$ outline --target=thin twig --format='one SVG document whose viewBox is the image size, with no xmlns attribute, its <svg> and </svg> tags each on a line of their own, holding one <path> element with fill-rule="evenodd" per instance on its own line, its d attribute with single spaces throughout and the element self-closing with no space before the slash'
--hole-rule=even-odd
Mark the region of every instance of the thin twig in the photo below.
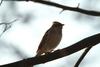
<svg viewBox="0 0 100 67">
<path fill-rule="evenodd" d="M 79 67 L 79 65 L 82 61 L 86 55 L 92 47 L 92 46 L 88 47 L 87 47 L 84 52 L 81 56 L 76 63 L 74 67 Z"/>
<path fill-rule="evenodd" d="M 7 23 L 6 22 L 0 23 L 0 25 L 5 25 L 3 32 L 0 34 L 0 38 L 10 27 L 11 29 L 11 24 L 17 21 L 19 19 L 16 19 L 12 21 Z"/>
</svg>

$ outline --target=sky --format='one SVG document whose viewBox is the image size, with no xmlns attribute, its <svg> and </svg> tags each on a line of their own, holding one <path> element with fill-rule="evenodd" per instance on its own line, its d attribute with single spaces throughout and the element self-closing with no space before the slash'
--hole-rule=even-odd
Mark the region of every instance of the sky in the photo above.
<svg viewBox="0 0 100 67">
<path fill-rule="evenodd" d="M 98 25 L 99 21 L 95 21 L 96 18 L 96 20 L 100 19 L 99 17 L 93 17 L 82 14 L 75 12 L 69 11 L 65 11 L 61 13 L 62 9 L 54 7 L 41 4 L 32 2 L 16 2 L 16 9 L 13 8 L 13 6 L 10 6 L 8 5 L 12 3 L 7 2 L 3 2 L 1 6 L 0 7 L 0 15 L 7 14 L 7 15 L 5 18 L 8 20 L 3 20 L 4 22 L 9 21 L 9 22 L 17 18 L 18 20 L 12 24 L 12 27 L 4 33 L 1 37 L 0 43 L 6 45 L 6 47 L 2 47 L 0 53 L 0 65 L 13 62 L 20 60 L 24 58 L 34 57 L 36 55 L 36 51 L 42 38 L 44 34 L 51 26 L 54 21 L 58 21 L 64 24 L 65 24 L 63 28 L 63 37 L 59 45 L 55 50 L 64 48 L 65 47 L 69 46 L 89 36 L 93 35 L 97 33 L 99 33 L 99 26 L 98 29 L 96 28 Z M 67 66 L 72 67 L 75 63 L 81 54 L 82 54 L 83 50 L 82 50 L 78 52 L 69 56 L 59 59 L 43 64 L 36 65 L 36 67 L 59 67 L 65 67 Z M 96 67 L 100 66 L 100 62 L 99 55 L 100 57 L 99 50 L 100 50 L 98 45 L 94 47 L 93 47 L 85 58 L 82 62 L 80 66 L 81 67 L 87 67 L 91 66 L 92 67 L 96 66 Z M 67 6 L 77 7 L 78 3 L 80 3 L 80 4 L 81 9 L 83 5 L 82 5 L 84 1 L 82 0 L 72 0 L 68 1 L 64 0 L 49 0 L 60 4 L 66 5 L 67 3 Z M 24 23 L 25 18 L 28 14 L 30 18 L 29 18 L 28 22 Z M 16 50 L 13 49 L 18 49 L 20 56 L 16 54 Z M 0 32 L 2 31 L 4 27 L 2 26 L 0 26 Z M 11 7 L 13 10 L 10 10 L 7 8 Z M 0 20 L 2 20 L 2 17 L 0 17 L 1 18 Z M 83 18 L 86 17 L 88 18 Z M 79 14 L 79 18 L 78 16 Z M 84 19 L 81 19 L 82 18 Z M 93 19 L 95 20 L 92 20 Z M 93 23 L 90 23 L 91 22 Z"/>
</svg>

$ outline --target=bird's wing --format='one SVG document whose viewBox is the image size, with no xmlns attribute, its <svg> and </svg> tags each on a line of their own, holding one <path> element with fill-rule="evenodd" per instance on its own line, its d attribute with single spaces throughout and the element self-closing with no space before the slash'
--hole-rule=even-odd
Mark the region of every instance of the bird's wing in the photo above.
<svg viewBox="0 0 100 67">
<path fill-rule="evenodd" d="M 47 30 L 41 41 L 37 51 L 38 52 L 46 42 L 48 39 L 49 34 L 50 36 L 50 30 L 51 29 Z"/>
</svg>

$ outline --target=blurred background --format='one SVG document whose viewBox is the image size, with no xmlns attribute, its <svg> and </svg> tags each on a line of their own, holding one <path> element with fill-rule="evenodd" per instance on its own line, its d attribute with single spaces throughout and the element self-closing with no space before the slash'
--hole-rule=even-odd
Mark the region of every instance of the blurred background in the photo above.
<svg viewBox="0 0 100 67">
<path fill-rule="evenodd" d="M 0 23 L 7 23 L 10 25 L 5 26 L 4 24 L 0 25 L 0 65 L 1 65 L 13 62 L 24 59 L 28 58 L 33 57 L 36 55 L 36 51 L 42 38 L 44 34 L 51 26 L 54 21 L 58 21 L 64 24 L 65 24 L 63 30 L 63 37 L 59 45 L 55 50 L 64 48 L 73 44 L 85 38 L 95 34 L 99 33 L 100 29 L 100 17 L 98 16 L 91 16 L 75 12 L 67 10 L 60 13 L 62 10 L 62 9 L 51 6 L 46 5 L 29 1 L 30 2 L 23 1 L 17 2 L 19 1 L 3 1 L 1 5 L 0 6 Z M 100 11 L 100 3 L 99 5 L 100 0 L 48 0 L 50 1 L 58 3 L 64 5 L 72 7 L 77 7 L 80 3 L 79 8 L 90 10 Z M 64 57 L 63 58 L 48 62 L 44 64 L 40 64 L 33 67 L 37 67 L 73 67 L 76 62 L 84 50 L 82 50 L 78 52 L 68 56 Z M 100 48 L 99 50 L 100 45 L 97 45 L 91 49 L 88 54 L 85 58 L 80 65 L 80 67 L 99 67 L 100 65 L 100 52 L 99 54 Z M 4 27 L 7 27 L 7 29 L 8 30 L 4 31 L 6 28 Z M 1 33 L 4 32 L 3 34 Z M 11 24 L 9 24 L 10 22 Z M 14 23 L 11 23 L 12 22 Z"/>
</svg>

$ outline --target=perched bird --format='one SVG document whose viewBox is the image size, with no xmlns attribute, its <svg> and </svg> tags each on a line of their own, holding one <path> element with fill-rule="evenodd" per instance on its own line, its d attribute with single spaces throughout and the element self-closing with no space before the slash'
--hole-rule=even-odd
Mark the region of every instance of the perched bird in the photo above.
<svg viewBox="0 0 100 67">
<path fill-rule="evenodd" d="M 62 36 L 62 28 L 64 24 L 60 23 L 56 21 L 54 22 L 53 23 L 53 24 L 46 32 L 41 41 L 37 51 L 37 55 L 35 56 L 41 56 L 43 54 L 50 53 L 51 52 L 57 47 L 61 40 Z"/>
</svg>

